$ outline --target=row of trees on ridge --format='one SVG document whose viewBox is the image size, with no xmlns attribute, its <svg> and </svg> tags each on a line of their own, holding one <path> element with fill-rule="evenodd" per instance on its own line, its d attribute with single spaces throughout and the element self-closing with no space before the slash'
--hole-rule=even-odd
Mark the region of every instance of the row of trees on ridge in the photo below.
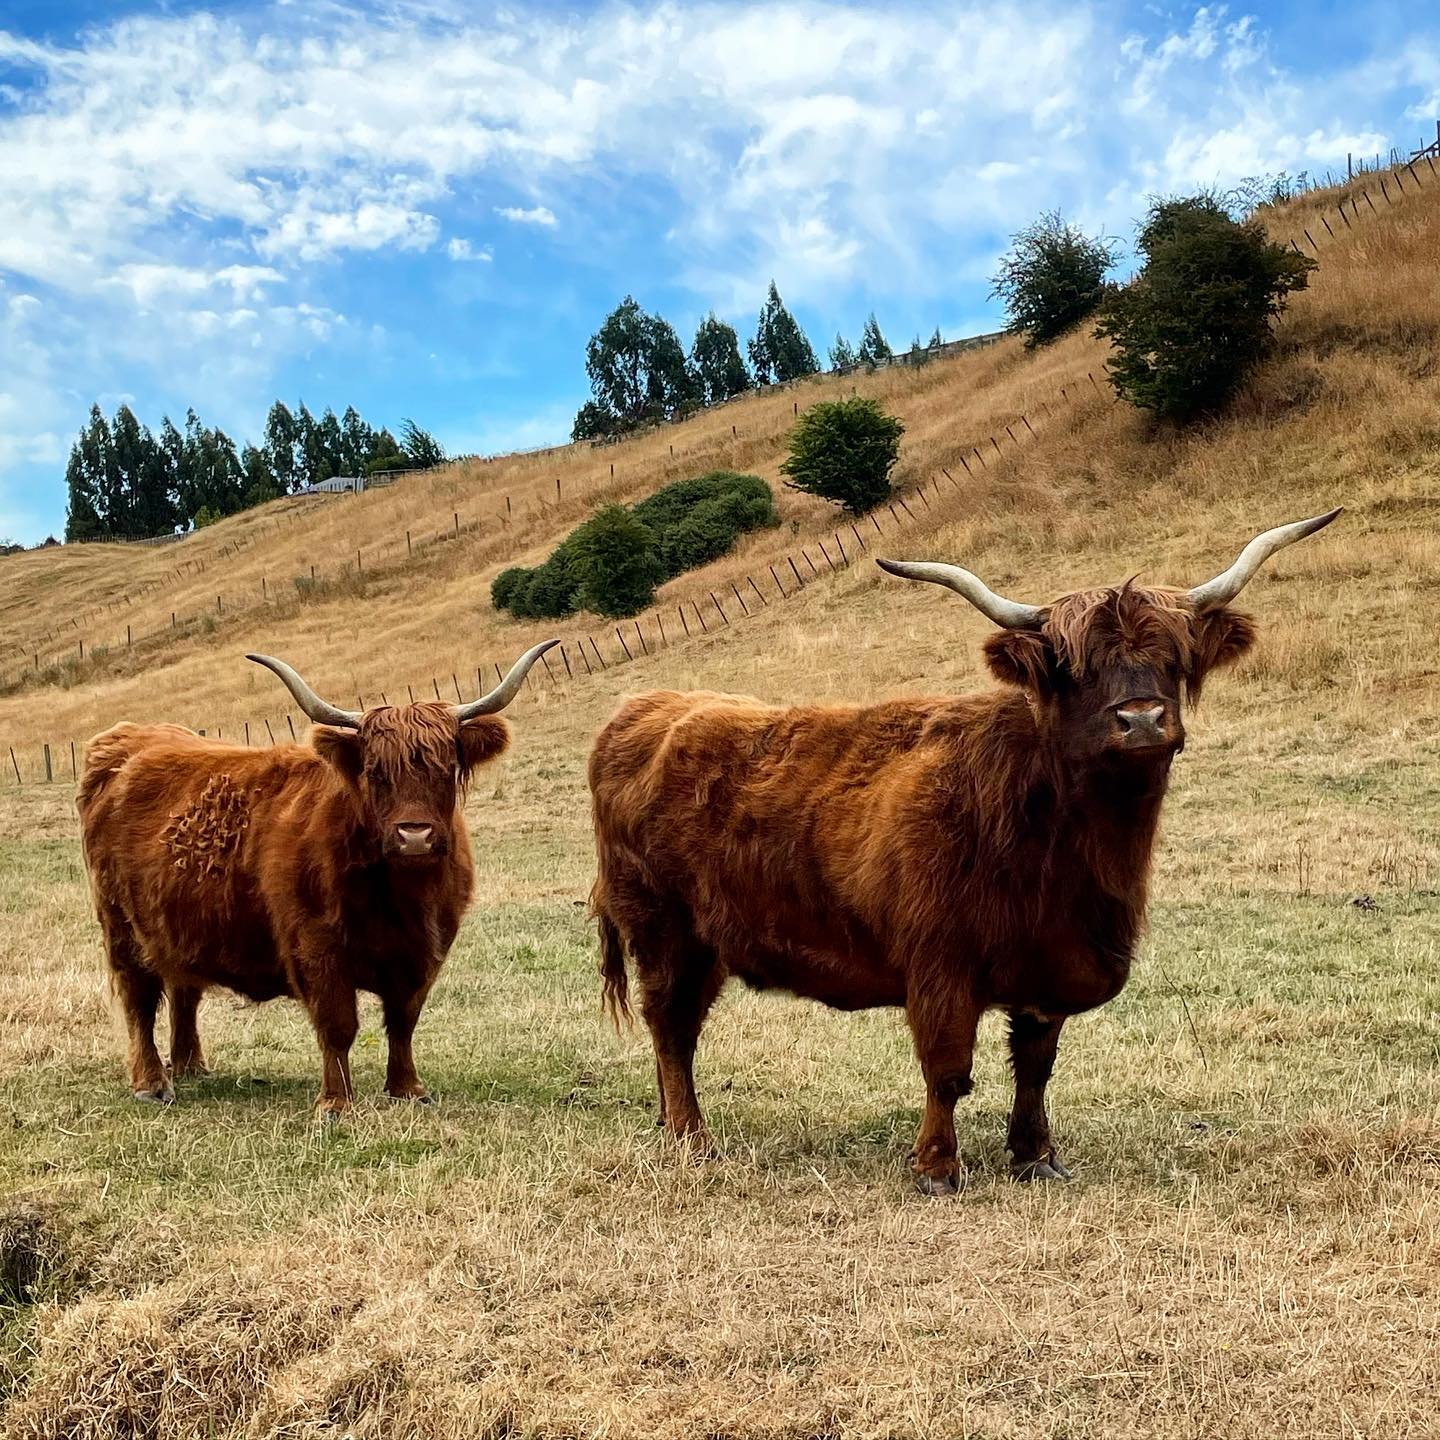
<svg viewBox="0 0 1440 1440">
<path fill-rule="evenodd" d="M 744 358 L 736 329 L 711 312 L 699 325 L 688 355 L 673 327 L 660 316 L 647 313 L 632 296 L 626 296 L 587 343 L 586 366 L 593 396 L 578 411 L 572 432 L 572 440 L 612 438 L 654 421 L 675 418 L 740 395 L 755 387 L 798 379 L 821 371 L 814 348 L 782 300 L 772 280 L 755 332 L 746 345 Z M 871 370 L 896 358 L 872 313 L 867 320 L 859 344 L 853 347 L 839 334 L 829 353 L 830 368 L 842 372 L 862 366 Z M 906 358 L 921 364 L 942 342 L 938 327 L 927 346 L 917 336 Z"/>
<path fill-rule="evenodd" d="M 261 443 L 239 446 L 221 429 L 205 425 L 191 408 L 182 431 L 166 415 L 156 435 L 123 403 L 110 421 L 96 404 L 72 448 L 66 470 L 68 498 L 66 541 L 151 538 L 190 529 L 342 475 L 370 475 L 396 469 L 429 468 L 445 461 L 445 451 L 431 435 L 407 419 L 398 438 L 387 428 L 374 429 L 350 406 L 340 418 L 329 408 L 316 418 L 302 402 L 295 412 L 278 400 L 270 409 Z"/>
</svg>

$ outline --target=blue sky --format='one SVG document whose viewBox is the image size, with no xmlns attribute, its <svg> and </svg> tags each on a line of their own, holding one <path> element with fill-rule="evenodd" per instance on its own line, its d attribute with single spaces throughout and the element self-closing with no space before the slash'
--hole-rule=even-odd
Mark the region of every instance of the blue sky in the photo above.
<svg viewBox="0 0 1440 1440">
<path fill-rule="evenodd" d="M 584 341 L 625 292 L 672 321 L 686 341 L 711 307 L 748 335 L 771 276 L 823 354 L 838 329 L 854 340 L 871 309 L 896 346 L 940 328 L 947 338 L 996 327 L 987 279 L 1009 233 L 1049 207 L 1127 240 L 1147 196 L 1276 171 L 1343 169 L 1346 154 L 1433 139 L 1440 108 L 1440 21 L 1421 3 L 1179 7 L 982 0 L 971 4 L 453 5 L 447 0 L 199 6 L 0 0 L 0 535 L 32 542 L 64 527 L 64 457 L 91 404 L 128 402 L 152 426 L 191 407 L 239 439 L 256 438 L 271 399 L 359 410 L 376 425 L 412 416 L 454 451 L 490 451 L 562 440 L 585 393 Z"/>
</svg>

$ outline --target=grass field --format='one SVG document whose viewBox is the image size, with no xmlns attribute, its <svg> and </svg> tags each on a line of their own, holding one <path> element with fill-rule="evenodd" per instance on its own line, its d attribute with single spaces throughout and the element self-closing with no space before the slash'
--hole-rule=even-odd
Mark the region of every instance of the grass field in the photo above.
<svg viewBox="0 0 1440 1440">
<path fill-rule="evenodd" d="M 1012 1185 L 1002 1150 L 1009 1091 L 998 1024 L 983 1025 L 975 1094 L 956 1115 L 972 1188 L 948 1203 L 913 1194 L 906 1163 L 923 1093 L 901 1017 L 885 1011 L 843 1016 L 797 1000 L 728 990 L 702 1039 L 697 1078 L 721 1156 L 687 1164 L 656 1135 L 649 1041 L 603 1025 L 585 899 L 593 870 L 583 775 L 587 740 L 623 693 L 652 686 L 717 686 L 779 699 L 833 700 L 978 686 L 985 622 L 958 600 L 854 567 L 744 621 L 601 674 L 543 687 L 516 704 L 513 753 L 469 797 L 480 893 L 417 1034 L 419 1068 L 441 1103 L 426 1110 L 385 1102 L 378 1013 L 367 1008 L 356 1054 L 361 1103 L 341 1128 L 312 1128 L 316 1049 L 299 1008 L 211 997 L 201 1013 L 213 1077 L 185 1083 L 163 1113 L 131 1102 L 76 844 L 72 787 L 27 782 L 0 790 L 0 1280 L 4 1293 L 5 1437 L 751 1437 L 1410 1436 L 1435 1434 L 1440 1373 L 1440 602 L 1440 297 L 1434 285 L 1439 184 L 1344 231 L 1282 325 L 1277 355 L 1222 422 L 1167 436 L 1092 392 L 934 503 L 904 536 L 910 556 L 956 559 L 1025 600 L 1131 574 L 1190 584 L 1220 569 L 1259 528 L 1344 503 L 1341 522 L 1274 561 L 1244 596 L 1262 631 L 1256 656 L 1211 684 L 1175 771 L 1142 954 L 1120 999 L 1068 1026 L 1051 1094 L 1058 1141 L 1077 1178 L 1065 1188 Z M 520 651 L 539 632 L 490 613 L 487 581 L 512 554 L 537 555 L 602 493 L 638 494 L 693 465 L 735 462 L 773 479 L 799 392 L 757 398 L 611 450 L 477 467 L 331 503 L 234 558 L 250 587 L 406 527 L 441 530 L 463 497 L 562 494 L 560 506 L 375 571 L 349 590 L 239 609 L 158 646 L 0 696 L 0 744 L 58 746 L 122 717 L 232 726 L 282 712 L 279 685 L 237 657 L 256 646 L 291 657 L 339 700 Z M 1031 358 L 1011 343 L 921 370 L 861 378 L 910 425 L 903 458 L 909 485 L 1104 358 L 1082 335 Z M 175 566 L 174 554 L 108 549 L 0 560 L 8 645 Z M 671 603 L 822 532 L 824 510 L 787 492 L 784 528 L 667 590 Z M 147 616 L 204 603 L 201 578 L 148 600 Z M 209 555 L 261 514 L 184 542 Z M 1301 201 L 1278 225 L 1309 225 L 1330 196 Z"/>
</svg>

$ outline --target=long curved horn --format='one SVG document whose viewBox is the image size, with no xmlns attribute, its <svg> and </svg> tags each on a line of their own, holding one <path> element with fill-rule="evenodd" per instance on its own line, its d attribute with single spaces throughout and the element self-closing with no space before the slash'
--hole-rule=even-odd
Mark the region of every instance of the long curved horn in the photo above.
<svg viewBox="0 0 1440 1440">
<path fill-rule="evenodd" d="M 359 729 L 363 713 L 342 710 L 323 700 L 289 664 L 276 658 L 259 654 L 247 654 L 246 658 L 271 670 L 286 686 L 301 709 L 312 722 L 334 726 Z"/>
<path fill-rule="evenodd" d="M 1268 558 L 1277 551 L 1322 529 L 1342 513 L 1343 507 L 1338 507 L 1323 515 L 1273 528 L 1258 535 L 1247 544 L 1231 567 L 1207 582 L 1190 590 L 1187 596 L 1197 611 L 1224 605 L 1234 599 Z"/>
<path fill-rule="evenodd" d="M 533 646 L 520 657 L 500 684 L 481 698 L 464 705 L 450 706 L 451 710 L 459 723 L 500 711 L 510 704 L 518 693 L 530 669 L 544 653 L 560 643 L 559 639 L 551 639 Z"/>
<path fill-rule="evenodd" d="M 877 558 L 876 563 L 888 573 L 904 578 L 941 584 L 957 592 L 995 623 L 1007 629 L 1018 630 L 1036 629 L 1040 626 L 1044 612 L 1042 607 L 1015 602 L 993 592 L 974 574 L 958 566 L 932 562 L 899 562 Z"/>
</svg>

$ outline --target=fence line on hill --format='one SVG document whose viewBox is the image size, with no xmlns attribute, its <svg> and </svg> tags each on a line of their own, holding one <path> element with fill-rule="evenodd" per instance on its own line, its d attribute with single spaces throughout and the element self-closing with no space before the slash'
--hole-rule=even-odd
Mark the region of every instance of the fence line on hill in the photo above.
<svg viewBox="0 0 1440 1440">
<path fill-rule="evenodd" d="M 18 689 L 32 676 L 56 670 L 73 677 L 89 663 L 90 670 L 113 651 L 159 641 L 227 615 L 249 612 L 277 601 L 280 594 L 288 594 L 283 581 L 278 588 L 262 573 L 258 595 L 217 589 L 214 606 L 182 615 L 172 610 L 168 626 L 163 620 L 143 632 L 132 622 L 102 641 L 80 629 L 82 622 L 123 612 L 162 590 L 193 580 L 213 565 L 253 548 L 261 530 L 293 524 L 308 517 L 298 510 L 281 519 L 256 521 L 249 534 L 235 538 L 207 557 L 189 557 L 163 575 L 90 610 L 71 616 L 68 632 L 63 628 L 11 647 L 22 663 L 0 677 L 0 689 Z M 452 512 L 452 524 L 441 531 L 418 536 L 410 528 L 392 538 L 362 544 L 330 574 L 311 564 L 309 575 L 289 576 L 290 583 L 302 599 L 328 586 L 343 585 L 398 559 L 408 564 L 417 553 L 473 535 L 505 536 L 522 521 L 558 508 L 565 499 L 560 476 L 555 476 L 556 499 L 537 498 L 532 505 L 522 499 L 517 506 L 508 494 L 489 497 L 505 504 L 488 517 L 461 520 L 460 510 Z M 926 359 L 943 358 L 997 342 L 1003 332 L 951 342 L 924 352 Z M 581 495 L 615 482 L 615 462 L 599 485 L 577 487 Z M 512 545 L 504 560 L 530 547 L 527 539 Z M 731 443 L 754 436 L 740 437 L 737 424 L 732 423 Z M 55 652 L 54 643 L 63 637 L 69 642 L 64 652 Z M 781 389 L 799 382 L 783 382 L 766 389 Z M 915 363 L 902 356 L 889 363 Z M 854 368 L 833 374 L 854 374 Z M 791 406 L 798 417 L 797 400 Z"/>
<path fill-rule="evenodd" d="M 896 493 L 886 507 L 891 518 L 885 523 L 876 512 L 847 519 L 826 535 L 789 550 L 763 568 L 678 601 L 657 606 L 601 630 L 570 634 L 530 672 L 521 696 L 561 692 L 562 687 L 726 629 L 807 591 L 818 581 L 844 572 L 869 555 L 873 537 L 914 525 L 935 508 L 944 483 L 958 493 L 965 488 L 944 465 L 910 492 Z M 69 738 L 61 742 L 33 742 L 29 748 L 8 746 L 11 772 L 17 784 L 25 784 L 22 753 L 36 783 L 77 779 L 81 748 Z M 1017 448 L 1041 433 L 1024 413 L 983 442 L 993 455 L 989 460 L 978 443 L 957 451 L 957 465 L 972 477 L 1008 454 L 1001 441 Z M 295 712 L 284 712 L 274 726 L 266 716 L 257 725 L 244 719 L 228 738 L 247 745 L 268 745 L 298 739 Z M 1035 418 L 1041 422 L 1077 404 L 1087 381 L 1097 397 L 1104 393 L 1091 372 L 1058 388 L 1059 403 L 1041 400 Z M 457 664 L 448 674 L 449 685 L 432 673 L 429 694 L 407 683 L 404 698 L 447 700 L 451 689 L 460 703 L 464 697 Z M 489 672 L 502 679 L 502 667 L 494 660 L 475 670 L 477 687 L 487 689 Z M 369 703 L 392 704 L 385 690 L 370 694 Z M 356 691 L 358 708 L 368 708 L 366 694 Z M 215 739 L 226 739 L 223 726 L 214 726 Z M 908 501 L 924 507 L 918 516 Z M 198 728 L 200 734 L 210 734 L 210 726 Z M 716 595 L 725 586 L 731 594 Z"/>
<path fill-rule="evenodd" d="M 850 568 L 861 554 L 868 553 L 864 525 L 877 535 L 887 531 L 874 511 L 848 521 L 822 540 L 812 540 L 828 569 L 822 571 L 803 545 L 784 554 L 778 562 L 765 566 L 771 586 L 765 587 L 765 575 L 746 574 L 743 588 L 734 581 L 728 582 L 734 595 L 724 598 L 736 602 L 728 612 L 712 590 L 701 595 L 711 603 L 703 608 L 695 599 L 683 600 L 674 605 L 681 632 L 666 631 L 664 620 L 670 606 L 657 607 L 611 628 L 620 651 L 617 655 L 607 635 L 602 636 L 611 658 L 591 634 L 567 637 L 557 649 L 566 682 L 580 678 L 579 664 L 583 664 L 586 676 L 595 673 L 589 658 L 592 654 L 602 671 L 631 662 L 695 637 L 685 610 L 688 604 L 701 636 L 729 626 L 779 602 L 795 598 L 818 580 Z M 1338 242 L 1358 224 L 1386 212 L 1372 199 L 1368 184 L 1348 189 L 1335 208 L 1343 228 L 1339 231 L 1329 224 L 1326 210 L 1319 215 L 1329 242 Z M 36 758 L 44 780 L 53 781 L 58 777 L 57 755 L 63 757 L 68 746 L 72 781 L 78 767 L 73 739 L 53 750 L 49 742 L 41 742 Z M 1433 179 L 1440 180 L 1433 156 L 1421 149 L 1412 160 L 1393 166 L 1390 174 L 1401 197 L 1408 193 L 1399 172 L 1409 172 L 1414 188 L 1424 188 L 1414 161 L 1423 159 Z M 1001 428 L 1012 445 L 1018 446 L 1038 434 L 1027 414 L 1020 413 L 1013 424 L 1003 422 Z M 928 482 L 939 497 L 941 476 L 958 491 L 962 486 L 943 465 L 938 476 L 933 475 L 908 494 L 930 509 L 934 508 L 924 492 Z M 552 690 L 560 686 L 561 672 L 543 655 L 544 672 L 537 682 L 536 670 L 527 679 L 527 691 L 537 693 L 548 682 Z M 957 450 L 961 465 L 970 477 L 976 473 L 968 461 L 972 455 L 980 467 L 989 468 L 981 443 Z M 888 507 L 896 529 L 904 525 L 895 507 L 898 503 L 912 524 L 917 518 L 898 492 Z M 1375 176 L 1385 208 L 1396 205 L 1382 174 Z M 998 460 L 1004 456 L 997 435 L 993 433 L 982 442 Z M 17 785 L 24 783 L 20 762 L 12 745 L 8 752 Z M 1062 405 L 1068 408 L 1078 402 L 1069 393 L 1070 385 L 1084 385 L 1073 380 L 1059 389 Z M 1317 257 L 1323 248 L 1303 223 L 1299 230 Z M 253 733 L 247 720 L 242 731 L 246 744 L 258 739 L 258 728 Z M 458 701 L 462 696 L 457 665 L 450 676 Z M 1046 419 L 1058 408 L 1042 400 L 1040 419 Z M 1087 370 L 1085 379 L 1098 395 L 1102 393 L 1093 373 Z M 454 533 L 442 533 L 440 540 L 457 538 L 461 531 L 457 512 Z M 430 676 L 435 699 L 442 699 L 439 677 Z M 838 567 L 824 540 L 833 538 L 840 563 Z M 296 736 L 293 714 L 283 716 L 290 736 Z M 270 744 L 277 739 L 268 719 L 263 722 Z M 481 690 L 486 687 L 486 671 L 482 667 L 476 673 Z M 797 553 L 811 573 L 808 581 L 796 562 Z M 788 566 L 792 588 L 787 589 L 781 578 Z M 637 650 L 632 650 L 625 635 L 633 630 Z M 1287 242 L 1299 253 L 1304 253 L 1294 235 Z M 851 550 L 845 550 L 844 530 L 850 531 Z M 648 641 L 641 621 L 650 623 L 650 637 Z M 1440 138 L 1431 149 L 1440 159 Z M 407 694 L 412 701 L 416 698 L 412 687 L 407 685 Z M 503 675 L 498 664 L 490 662 L 498 676 Z M 381 703 L 390 703 L 383 692 L 378 693 Z M 360 708 L 365 709 L 363 693 L 358 695 Z M 217 738 L 224 738 L 220 727 L 216 727 Z M 1017 435 L 1015 423 L 1024 428 Z M 749 599 L 758 603 L 752 610 Z M 1363 199 L 1367 210 L 1359 209 Z"/>
</svg>

